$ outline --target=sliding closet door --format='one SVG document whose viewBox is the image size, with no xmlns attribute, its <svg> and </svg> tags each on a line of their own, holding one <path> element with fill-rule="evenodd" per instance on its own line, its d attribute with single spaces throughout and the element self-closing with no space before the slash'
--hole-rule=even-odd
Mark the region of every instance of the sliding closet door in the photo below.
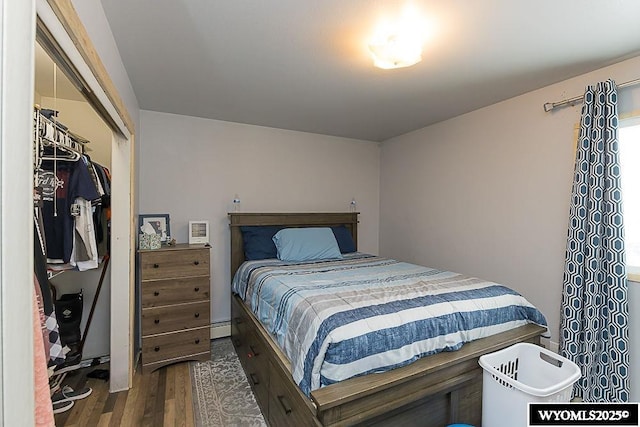
<svg viewBox="0 0 640 427">
<path fill-rule="evenodd" d="M 111 164 L 112 178 L 111 254 L 113 266 L 111 273 L 111 284 L 126 283 L 130 284 L 134 283 L 133 272 L 130 261 L 134 255 L 133 250 L 135 246 L 132 242 L 132 222 L 135 218 L 132 212 L 132 193 L 131 189 L 133 167 L 132 163 L 133 137 L 128 141 L 114 133 Z M 130 387 L 131 378 L 130 374 L 133 370 L 133 348 L 132 344 L 133 336 L 134 286 L 112 286 L 111 295 L 111 374 L 110 391 L 124 390 Z M 129 313 L 130 315 L 118 315 L 118 313 Z M 128 330 L 128 335 L 122 332 Z"/>
<path fill-rule="evenodd" d="M 32 1 L 0 0 L 0 208 L 0 376 L 0 426 L 19 426 L 32 425 L 34 421 L 33 348 L 33 284 L 32 239 L 33 221 L 31 144 L 24 141 L 31 141 L 32 123 L 33 69 L 35 7 Z"/>
</svg>

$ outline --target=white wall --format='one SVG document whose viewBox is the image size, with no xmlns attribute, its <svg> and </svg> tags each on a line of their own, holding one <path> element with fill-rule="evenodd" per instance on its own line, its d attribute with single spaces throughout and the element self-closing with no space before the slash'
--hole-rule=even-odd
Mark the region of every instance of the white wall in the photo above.
<svg viewBox="0 0 640 427">
<path fill-rule="evenodd" d="M 554 343 L 558 341 L 559 319 L 570 194 L 573 174 L 575 126 L 579 121 L 579 107 L 569 107 L 545 114 L 543 104 L 583 94 L 585 85 L 611 78 L 620 83 L 638 78 L 640 56 L 630 60 L 575 78 L 385 141 L 381 148 L 380 251 L 382 255 L 476 276 L 505 284 L 521 292 L 547 316 Z M 620 90 L 620 113 L 640 109 L 640 86 Z"/>
<path fill-rule="evenodd" d="M 227 213 L 232 211 L 232 199 L 236 193 L 240 196 L 242 212 L 271 212 L 348 211 L 350 200 L 355 196 L 360 213 L 359 249 L 371 253 L 378 252 L 379 200 L 379 147 L 376 143 L 256 126 L 147 111 L 141 112 L 141 128 L 139 168 L 140 176 L 140 213 L 170 213 L 171 235 L 179 242 L 188 242 L 188 220 L 210 220 L 212 246 L 212 322 L 230 319 L 230 258 L 228 218 Z"/>
</svg>

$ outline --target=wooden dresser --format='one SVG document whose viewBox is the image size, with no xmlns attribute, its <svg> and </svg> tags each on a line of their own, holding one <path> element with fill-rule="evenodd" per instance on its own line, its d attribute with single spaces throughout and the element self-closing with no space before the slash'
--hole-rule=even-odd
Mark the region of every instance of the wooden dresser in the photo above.
<svg viewBox="0 0 640 427">
<path fill-rule="evenodd" d="M 141 298 L 142 318 L 141 323 L 143 372 L 149 372 L 172 363 L 189 360 L 210 360 L 210 247 L 203 245 L 178 244 L 174 246 L 164 246 L 160 249 L 150 250 L 138 250 L 141 275 Z"/>
</svg>

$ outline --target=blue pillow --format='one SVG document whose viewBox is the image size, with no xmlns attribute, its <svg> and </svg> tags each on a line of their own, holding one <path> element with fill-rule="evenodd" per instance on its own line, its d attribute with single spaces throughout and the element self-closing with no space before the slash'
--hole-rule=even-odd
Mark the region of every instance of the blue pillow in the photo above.
<svg viewBox="0 0 640 427">
<path fill-rule="evenodd" d="M 277 258 L 284 261 L 307 261 L 327 259 L 341 259 L 342 256 L 333 232 L 328 228 L 293 228 L 283 229 L 277 232 L 273 237 L 273 241 L 277 249 Z"/>
<path fill-rule="evenodd" d="M 351 253 L 357 250 L 350 231 L 344 226 L 335 226 L 331 228 L 338 244 L 341 253 Z"/>
<path fill-rule="evenodd" d="M 259 260 L 264 259 L 277 258 L 277 250 L 272 238 L 277 232 L 283 228 L 282 226 L 241 226 L 240 228 L 242 233 L 243 241 L 243 246 L 246 260 Z"/>
</svg>

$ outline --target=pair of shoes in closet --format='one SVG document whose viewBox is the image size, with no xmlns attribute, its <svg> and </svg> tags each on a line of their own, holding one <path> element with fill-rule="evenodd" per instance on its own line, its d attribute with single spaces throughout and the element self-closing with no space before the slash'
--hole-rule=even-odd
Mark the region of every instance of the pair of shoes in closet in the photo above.
<svg viewBox="0 0 640 427">
<path fill-rule="evenodd" d="M 65 412 L 71 409 L 74 405 L 74 401 L 65 401 L 63 402 L 57 402 L 53 403 L 53 414 L 57 414 Z"/>
<path fill-rule="evenodd" d="M 92 390 L 90 387 L 85 387 L 77 391 L 66 384 L 61 390 L 55 393 L 50 397 L 55 408 L 55 404 L 61 404 L 74 401 L 79 399 L 83 399 L 91 394 Z"/>
<path fill-rule="evenodd" d="M 61 364 L 55 367 L 53 374 L 57 375 L 76 370 L 81 368 L 81 360 L 82 354 L 79 352 L 70 352 L 64 357 L 66 357 L 65 361 Z"/>
</svg>

